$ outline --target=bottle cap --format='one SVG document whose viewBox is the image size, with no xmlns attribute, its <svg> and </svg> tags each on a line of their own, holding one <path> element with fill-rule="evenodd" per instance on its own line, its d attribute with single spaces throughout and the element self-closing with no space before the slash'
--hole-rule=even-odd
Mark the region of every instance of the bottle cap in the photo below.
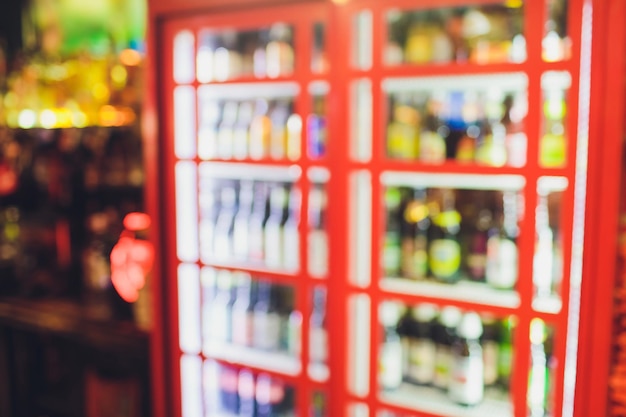
<svg viewBox="0 0 626 417">
<path fill-rule="evenodd" d="M 450 328 L 456 328 L 461 320 L 462 314 L 461 310 L 456 307 L 451 306 L 447 306 L 442 309 L 439 320 L 445 327 Z"/>
<path fill-rule="evenodd" d="M 472 339 L 476 340 L 480 338 L 483 332 L 483 328 L 481 318 L 477 313 L 470 312 L 463 315 L 457 329 L 458 335 L 467 339 Z"/>
<path fill-rule="evenodd" d="M 388 301 L 380 304 L 379 309 L 379 319 L 382 325 L 386 327 L 394 326 L 397 322 L 399 318 L 399 313 L 400 311 L 398 303 Z"/>
<path fill-rule="evenodd" d="M 433 304 L 424 303 L 417 306 L 412 309 L 412 314 L 413 318 L 420 322 L 428 322 L 434 319 L 437 313 L 437 306 Z"/>
</svg>

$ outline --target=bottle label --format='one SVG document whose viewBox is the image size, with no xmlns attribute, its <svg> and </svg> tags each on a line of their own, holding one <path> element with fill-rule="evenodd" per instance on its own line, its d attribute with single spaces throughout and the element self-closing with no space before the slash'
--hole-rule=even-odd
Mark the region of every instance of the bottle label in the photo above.
<svg viewBox="0 0 626 417">
<path fill-rule="evenodd" d="M 498 373 L 501 380 L 508 382 L 509 378 L 510 379 L 512 367 L 512 347 L 508 344 L 501 344 L 499 348 L 498 355 Z"/>
<path fill-rule="evenodd" d="M 225 159 L 231 159 L 233 155 L 233 130 L 230 128 L 221 128 L 218 133 L 217 139 L 218 145 L 218 154 L 220 158 Z"/>
<path fill-rule="evenodd" d="M 451 366 L 453 358 L 452 353 L 450 346 L 444 345 L 437 345 L 436 350 L 434 364 L 435 362 L 435 370 L 433 380 L 433 385 L 440 388 L 448 388 L 449 382 L 451 371 Z"/>
<path fill-rule="evenodd" d="M 234 130 L 233 136 L 233 150 L 232 148 L 233 157 L 240 160 L 245 159 L 248 155 L 248 131 L 246 127 L 239 127 Z"/>
<path fill-rule="evenodd" d="M 402 347 L 399 341 L 395 341 L 391 342 L 385 342 L 381 347 L 379 366 L 379 382 L 382 388 L 386 390 L 392 390 L 398 388 L 402 381 Z"/>
<path fill-rule="evenodd" d="M 435 239 L 431 243 L 429 254 L 430 256 L 430 267 L 432 272 L 435 277 L 443 279 L 448 279 L 453 278 L 460 268 L 461 258 L 461 249 L 459 244 L 457 241 L 450 239 Z"/>
<path fill-rule="evenodd" d="M 281 320 L 279 315 L 275 313 L 257 312 L 254 315 L 254 346 L 259 349 L 277 351 L 280 346 L 280 338 Z"/>
<path fill-rule="evenodd" d="M 213 338 L 212 342 L 223 344 L 228 342 L 230 338 L 231 324 L 232 317 L 230 311 L 222 303 L 216 302 L 211 310 L 211 325 L 214 327 L 211 331 Z"/>
<path fill-rule="evenodd" d="M 412 278 L 419 279 L 426 278 L 428 273 L 428 267 L 427 236 L 418 236 L 415 240 L 414 247 L 414 251 L 412 255 Z"/>
<path fill-rule="evenodd" d="M 328 337 L 326 329 L 322 327 L 311 327 L 310 331 L 309 348 L 309 354 L 311 361 L 315 363 L 326 363 L 328 355 Z"/>
<path fill-rule="evenodd" d="M 471 355 L 466 357 L 457 356 L 453 358 L 453 362 L 451 378 L 449 388 L 449 394 L 451 398 L 459 404 L 468 405 L 475 405 L 481 402 L 483 398 L 484 391 L 483 360 L 482 355 Z"/>
<path fill-rule="evenodd" d="M 409 376 L 412 381 L 421 384 L 428 384 L 433 381 L 435 369 L 435 361 L 436 351 L 434 342 L 432 340 L 424 339 L 412 339 L 410 343 L 409 352 Z"/>
<path fill-rule="evenodd" d="M 420 143 L 419 152 L 421 161 L 431 163 L 441 163 L 445 162 L 446 156 L 446 145 L 444 139 L 437 133 L 429 131 L 423 131 L 420 136 Z"/>
<path fill-rule="evenodd" d="M 484 379 L 485 386 L 492 385 L 496 383 L 498 379 L 498 367 L 499 345 L 494 341 L 485 341 L 483 344 Z"/>
<path fill-rule="evenodd" d="M 518 262 L 517 245 L 511 240 L 494 236 L 488 239 L 487 250 L 487 260 L 486 279 L 489 284 L 497 288 L 510 289 L 514 287 L 517 281 L 518 271 Z"/>
<path fill-rule="evenodd" d="M 251 343 L 252 321 L 252 314 L 242 309 L 234 309 L 232 315 L 232 335 L 233 343 L 242 346 L 249 346 Z"/>
<path fill-rule="evenodd" d="M 396 233 L 392 233 L 388 232 L 385 237 L 385 241 L 383 251 L 383 267 L 386 274 L 393 275 L 397 275 L 399 272 L 401 264 L 401 246 L 399 240 L 399 235 Z"/>
<path fill-rule="evenodd" d="M 310 275 L 315 278 L 323 278 L 327 275 L 328 267 L 328 240 L 326 232 L 323 230 L 313 230 L 309 232 L 307 241 L 308 245 L 308 267 Z"/>
</svg>

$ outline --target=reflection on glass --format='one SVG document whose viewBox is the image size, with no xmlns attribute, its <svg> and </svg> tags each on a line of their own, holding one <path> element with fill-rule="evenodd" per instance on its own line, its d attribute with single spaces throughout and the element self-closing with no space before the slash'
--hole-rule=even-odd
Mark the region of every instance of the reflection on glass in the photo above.
<svg viewBox="0 0 626 417">
<path fill-rule="evenodd" d="M 568 0 L 546 0 L 546 19 L 544 29 L 544 35 L 542 45 L 542 51 L 543 59 L 548 62 L 553 62 L 566 60 L 571 57 L 571 53 L 572 43 L 568 33 Z"/>
<path fill-rule="evenodd" d="M 568 134 L 566 130 L 566 124 L 567 110 L 566 97 L 571 78 L 568 73 L 550 72 L 542 75 L 543 107 L 543 130 L 540 142 L 539 157 L 540 166 L 550 168 L 565 167 L 568 150 Z"/>
<path fill-rule="evenodd" d="M 400 402 L 412 395 L 416 396 L 420 389 L 436 397 L 413 405 L 427 407 L 431 401 L 449 405 L 478 406 L 490 398 L 508 399 L 513 359 L 513 336 L 516 320 L 514 316 L 500 317 L 468 311 L 463 311 L 455 307 L 424 303 L 409 305 L 385 300 L 379 307 L 381 331 L 378 380 L 380 389 Z"/>
<path fill-rule="evenodd" d="M 440 164 L 448 160 L 453 160 L 461 164 L 476 164 L 488 166 L 505 166 L 520 167 L 526 164 L 527 137 L 524 128 L 524 122 L 527 112 L 527 99 L 525 88 L 515 79 L 498 81 L 494 78 L 490 81 L 486 78 L 451 79 L 447 84 L 440 80 L 441 88 L 434 88 L 427 78 L 417 84 L 389 92 L 386 140 L 386 149 L 388 158 L 434 164 Z"/>
<path fill-rule="evenodd" d="M 316 74 L 321 74 L 327 72 L 329 68 L 329 61 L 327 47 L 327 40 L 326 27 L 324 23 L 318 22 L 313 25 L 313 44 L 311 60 L 311 71 Z"/>
<path fill-rule="evenodd" d="M 506 1 L 501 3 L 482 6 L 441 8 L 437 9 L 404 11 L 390 10 L 387 14 L 387 24 L 388 38 L 384 53 L 384 61 L 387 65 L 468 62 L 483 64 L 507 62 L 523 62 L 526 58 L 526 47 L 523 35 L 523 1 Z"/>
<path fill-rule="evenodd" d="M 557 360 L 554 354 L 554 329 L 539 318 L 535 318 L 531 320 L 530 329 L 530 337 L 531 349 L 529 377 L 527 397 L 527 403 L 530 417 L 541 417 L 553 415 L 554 409 L 554 387 L 556 378 Z"/>
<path fill-rule="evenodd" d="M 533 278 L 535 299 L 533 304 L 536 309 L 543 310 L 547 309 L 551 311 L 560 309 L 560 288 L 563 276 L 563 245 L 560 219 L 561 215 L 563 193 L 567 185 L 567 180 L 560 178 L 542 177 L 538 185 L 538 201 L 536 211 L 536 235 L 533 274 Z M 554 300 L 549 304 L 544 304 L 549 300 Z M 554 306 L 550 305 L 555 302 Z"/>
<path fill-rule="evenodd" d="M 502 191 L 396 186 L 387 186 L 384 191 L 385 223 L 384 243 L 380 265 L 386 277 L 400 277 L 408 280 L 421 281 L 428 280 L 436 282 L 451 284 L 461 281 L 485 284 L 491 288 L 511 290 L 515 288 L 518 277 L 518 256 L 517 239 L 522 208 L 520 191 Z"/>
<path fill-rule="evenodd" d="M 216 31 L 205 29 L 199 32 L 198 49 L 195 61 L 198 81 L 202 83 L 225 81 L 242 77 L 268 78 L 275 78 L 289 76 L 294 72 L 293 27 L 284 23 L 277 23 L 271 26 L 255 30 L 239 31 L 228 29 Z"/>
</svg>

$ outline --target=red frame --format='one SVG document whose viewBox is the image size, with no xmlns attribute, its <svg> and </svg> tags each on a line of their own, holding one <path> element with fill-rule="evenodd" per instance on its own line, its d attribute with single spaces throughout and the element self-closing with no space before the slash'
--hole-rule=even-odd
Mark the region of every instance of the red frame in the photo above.
<svg viewBox="0 0 626 417">
<path fill-rule="evenodd" d="M 328 42 L 332 71 L 325 78 L 298 74 L 293 78 L 302 86 L 314 79 L 326 78 L 331 86 L 329 114 L 350 114 L 348 86 L 351 80 L 366 76 L 373 82 L 373 114 L 383 114 L 384 102 L 379 86 L 383 77 L 472 74 L 515 71 L 524 71 L 528 76 L 529 103 L 540 103 L 541 97 L 540 74 L 548 70 L 567 70 L 573 78 L 568 99 L 569 116 L 567 127 L 569 138 L 567 166 L 561 170 L 538 167 L 538 137 L 541 126 L 540 106 L 531 107 L 525 123 L 529 138 L 527 167 L 498 169 L 461 166 L 449 163 L 439 166 L 414 165 L 385 160 L 379 139 L 384 126 L 381 117 L 374 117 L 372 129 L 375 149 L 370 163 L 353 162 L 349 157 L 349 142 L 335 139 L 350 137 L 349 126 L 342 118 L 329 118 L 330 143 L 326 160 L 314 164 L 304 156 L 299 164 L 305 172 L 311 165 L 332 167 L 328 190 L 330 196 L 348 196 L 350 192 L 347 179 L 354 170 L 366 168 L 373 175 L 372 202 L 381 201 L 379 175 L 384 170 L 467 173 L 515 173 L 526 177 L 525 208 L 526 218 L 522 226 L 520 244 L 520 276 L 531 276 L 534 239 L 535 184 L 540 175 L 566 176 L 571 181 L 563 199 L 571 203 L 563 206 L 563 234 L 571 237 L 574 206 L 575 144 L 579 110 L 579 89 L 583 4 L 593 6 L 589 148 L 581 310 L 579 328 L 578 382 L 576 386 L 575 416 L 607 415 L 606 391 L 610 362 L 612 304 L 608 303 L 614 287 L 616 251 L 614 245 L 593 245 L 601 241 L 616 242 L 618 200 L 624 106 L 622 80 L 626 64 L 623 55 L 612 51 L 623 51 L 626 34 L 621 19 L 626 11 L 626 0 L 571 0 L 569 7 L 570 36 L 573 42 L 572 58 L 568 61 L 552 63 L 543 62 L 541 55 L 542 30 L 536 30 L 543 20 L 543 0 L 528 0 L 524 7 L 528 60 L 521 64 L 400 66 L 386 69 L 381 62 L 385 25 L 381 24 L 387 4 L 378 0 L 302 3 L 284 1 L 236 0 L 155 0 L 149 1 L 148 54 L 143 121 L 147 185 L 145 206 L 153 217 L 152 240 L 156 244 L 158 261 L 155 267 L 154 304 L 157 312 L 151 345 L 153 410 L 156 417 L 180 415 L 180 381 L 176 284 L 162 277 L 176 276 L 174 206 L 168 198 L 174 190 L 174 159 L 171 138 L 173 129 L 171 93 L 173 89 L 170 64 L 172 31 L 180 22 L 184 27 L 241 22 L 243 27 L 274 20 L 280 15 L 293 22 L 309 21 L 311 13 L 321 13 L 330 28 L 337 28 L 338 39 L 350 39 L 351 17 L 356 10 L 368 8 L 374 12 L 373 67 L 366 72 L 349 68 L 341 42 Z M 345 278 L 349 273 L 349 241 L 345 222 L 352 214 L 346 200 L 330 197 L 328 225 L 333 246 L 330 256 L 330 275 L 337 278 L 320 283 L 330 286 L 328 304 L 335 317 L 349 316 L 345 300 L 352 294 L 367 293 L 374 304 L 387 297 L 416 302 L 423 297 L 390 295 L 378 288 L 378 252 L 374 244 L 371 253 L 372 285 L 364 291 L 352 286 Z M 444 302 L 498 314 L 513 313 L 520 317 L 515 345 L 516 357 L 515 369 L 527 370 L 529 353 L 528 330 L 531 317 L 541 317 L 553 324 L 562 333 L 567 328 L 569 280 L 563 281 L 563 309 L 558 314 L 536 313 L 531 307 L 532 281 L 519 280 L 518 289 L 522 302 L 519 308 L 511 310 L 459 302 Z M 347 393 L 348 376 L 345 364 L 350 355 L 346 342 L 345 349 L 331 350 L 329 361 L 332 376 L 326 390 L 331 393 L 329 416 L 346 415 L 345 405 L 355 399 Z M 525 416 L 527 377 L 523 371 L 514 377 L 512 393 L 517 417 Z M 291 280 L 280 275 L 271 278 L 294 283 L 303 312 L 311 310 L 310 300 L 306 297 L 315 281 Z M 366 401 L 371 410 L 402 409 L 382 403 L 377 397 L 376 378 L 370 375 L 370 394 Z M 293 380 L 300 387 L 298 404 L 302 412 L 308 402 L 306 396 L 315 385 L 303 374 Z M 470 3 L 489 3 L 495 0 L 421 0 L 419 7 L 438 7 Z M 329 327 L 331 340 L 345 340 L 349 325 L 343 320 L 333 320 Z M 371 369 L 376 369 L 378 334 L 376 320 L 371 320 Z M 373 204 L 371 231 L 381 230 L 381 204 Z M 566 338 L 557 336 L 556 354 L 563 362 L 566 350 Z M 302 94 L 297 105 L 301 114 L 307 114 L 310 105 Z M 418 7 L 411 0 L 394 0 L 393 5 L 401 8 Z M 563 398 L 563 369 L 561 365 L 556 398 Z M 298 50 L 306 51 L 310 43 L 306 36 L 299 36 Z M 307 183 L 301 180 L 303 204 L 306 208 Z M 307 357 L 306 331 L 303 330 L 303 357 Z M 299 53 L 299 66 L 307 65 L 307 55 Z M 570 259 L 571 245 L 567 244 L 563 258 Z M 569 276 L 570 262 L 565 265 L 564 276 Z M 560 417 L 560 400 L 555 415 Z"/>
</svg>

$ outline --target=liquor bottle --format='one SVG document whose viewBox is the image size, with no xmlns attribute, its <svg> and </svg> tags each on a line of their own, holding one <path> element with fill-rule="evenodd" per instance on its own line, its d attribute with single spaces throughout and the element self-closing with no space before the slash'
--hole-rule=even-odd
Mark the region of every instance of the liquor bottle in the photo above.
<svg viewBox="0 0 626 417">
<path fill-rule="evenodd" d="M 253 104 L 249 101 L 244 101 L 239 104 L 236 123 L 233 131 L 232 150 L 233 158 L 240 160 L 248 158 L 249 136 L 250 132 L 249 128 L 253 117 Z"/>
<path fill-rule="evenodd" d="M 257 376 L 256 387 L 256 400 L 257 412 L 256 417 L 289 417 L 293 415 L 294 411 L 294 393 L 292 388 L 285 385 L 284 381 L 265 373 L 261 373 Z"/>
<path fill-rule="evenodd" d="M 275 351 L 279 350 L 280 344 L 281 318 L 278 310 L 277 295 L 277 291 L 273 285 L 265 280 L 258 283 L 258 296 L 257 301 L 254 307 L 253 346 L 258 349 L 270 351 Z"/>
<path fill-rule="evenodd" d="M 274 78 L 291 75 L 294 70 L 294 52 L 292 44 L 292 30 L 288 25 L 281 23 L 277 23 L 270 28 L 269 39 L 266 50 L 267 70 L 267 77 Z"/>
<path fill-rule="evenodd" d="M 290 107 L 290 114 L 287 120 L 287 140 L 286 145 L 287 147 L 286 152 L 287 158 L 291 161 L 298 161 L 301 156 L 303 123 L 302 118 L 299 114 L 293 112 L 293 104 Z"/>
<path fill-rule="evenodd" d="M 402 196 L 400 188 L 391 186 L 386 188 L 384 197 L 384 201 L 386 213 L 386 219 L 384 241 L 382 256 L 382 265 L 385 276 L 399 276 L 401 269 L 401 211 Z"/>
<path fill-rule="evenodd" d="M 523 125 L 521 120 L 516 120 L 514 110 L 515 103 L 514 98 L 511 94 L 507 94 L 503 102 L 504 114 L 500 123 L 504 126 L 506 133 L 505 144 L 507 156 L 507 166 L 522 167 L 526 164 L 527 144 L 527 137 L 523 129 Z"/>
<path fill-rule="evenodd" d="M 326 395 L 319 391 L 315 391 L 312 395 L 311 403 L 309 408 L 308 417 L 326 417 L 328 416 Z"/>
<path fill-rule="evenodd" d="M 251 159 L 258 160 L 266 158 L 268 154 L 270 145 L 271 129 L 272 128 L 271 121 L 267 114 L 269 107 L 269 103 L 264 99 L 257 99 L 255 105 L 254 116 L 250 125 L 249 144 L 249 155 Z"/>
<path fill-rule="evenodd" d="M 411 199 L 404 210 L 404 220 L 407 224 L 407 232 L 403 238 L 402 245 L 402 265 L 403 276 L 412 279 L 426 279 L 428 272 L 428 232 L 431 224 L 427 202 L 427 191 L 423 188 L 415 188 Z"/>
<path fill-rule="evenodd" d="M 567 147 L 565 133 L 564 122 L 566 111 L 565 92 L 560 89 L 551 89 L 545 92 L 545 100 L 543 108 L 544 118 L 544 133 L 540 140 L 539 148 L 539 162 L 542 167 L 561 167 L 565 165 L 566 159 L 566 151 Z"/>
<path fill-rule="evenodd" d="M 518 273 L 518 251 L 516 242 L 519 231 L 517 220 L 517 196 L 515 192 L 507 191 L 503 191 L 503 197 L 502 212 L 497 223 L 497 228 L 492 229 L 487 243 L 487 256 L 486 281 L 490 286 L 500 289 L 513 289 L 517 283 Z"/>
<path fill-rule="evenodd" d="M 307 249 L 307 256 L 308 270 L 310 275 L 315 278 L 325 278 L 328 272 L 328 259 L 329 255 L 328 250 L 328 236 L 326 228 L 327 202 L 327 196 L 324 184 L 314 183 L 309 192 Z"/>
<path fill-rule="evenodd" d="M 441 281 L 451 283 L 460 280 L 461 250 L 458 236 L 460 231 L 461 217 L 459 213 L 455 208 L 454 197 L 454 191 L 449 189 L 442 189 L 442 205 L 441 210 L 433 220 L 433 224 L 430 229 L 431 231 L 431 238 L 428 255 L 430 271 L 434 278 Z"/>
<path fill-rule="evenodd" d="M 239 50 L 238 39 L 238 35 L 235 31 L 229 30 L 223 32 L 221 38 L 221 45 L 216 50 L 214 56 L 215 65 L 214 69 L 215 81 L 224 81 L 241 76 L 242 58 Z"/>
<path fill-rule="evenodd" d="M 476 150 L 475 159 L 478 164 L 489 166 L 500 167 L 504 166 L 507 161 L 507 154 L 505 145 L 506 135 L 505 128 L 499 123 L 491 125 L 490 127 L 485 123 L 482 130 L 484 134 L 483 140 Z"/>
<path fill-rule="evenodd" d="M 264 29 L 258 32 L 258 38 L 257 45 L 254 51 L 253 56 L 253 72 L 255 77 L 261 79 L 267 77 L 267 69 L 266 50 L 269 37 L 269 31 Z"/>
<path fill-rule="evenodd" d="M 396 331 L 400 339 L 402 350 L 402 380 L 406 382 L 410 380 L 409 372 L 410 364 L 410 359 L 409 355 L 410 351 L 411 331 L 415 325 L 415 321 L 412 314 L 412 310 L 403 305 L 399 309 L 399 319 L 396 326 Z"/>
<path fill-rule="evenodd" d="M 547 335 L 545 323 L 541 319 L 535 318 L 531 320 L 530 329 L 530 339 L 531 345 L 529 378 L 527 398 L 527 403 L 531 417 L 546 416 L 549 371 L 548 366 L 544 343 L 546 342 Z"/>
<path fill-rule="evenodd" d="M 303 319 L 301 311 L 293 309 L 289 315 L 288 321 L 287 342 L 287 352 L 292 356 L 298 358 L 301 353 L 302 333 L 302 329 Z"/>
<path fill-rule="evenodd" d="M 254 374 L 248 369 L 242 369 L 239 371 L 238 378 L 237 391 L 239 399 L 239 405 L 237 417 L 255 417 L 256 415 L 255 381 Z"/>
<path fill-rule="evenodd" d="M 272 186 L 270 194 L 270 216 L 265 224 L 264 235 L 265 240 L 264 245 L 265 251 L 264 255 L 265 265 L 269 268 L 281 268 L 283 264 L 285 249 L 283 245 L 283 234 L 284 226 L 288 218 L 288 204 L 289 200 L 285 185 L 280 183 Z"/>
<path fill-rule="evenodd" d="M 315 286 L 313 293 L 313 307 L 309 322 L 309 354 L 311 363 L 324 364 L 328 361 L 328 334 L 326 324 L 326 289 L 322 286 Z"/>
<path fill-rule="evenodd" d="M 407 97 L 400 97 L 393 107 L 392 119 L 387 127 L 387 156 L 392 159 L 413 160 L 417 159 L 420 147 L 419 122 L 419 114 L 417 110 L 409 105 Z"/>
<path fill-rule="evenodd" d="M 457 338 L 453 344 L 452 350 L 453 358 L 451 376 L 449 383 L 448 393 L 450 398 L 457 403 L 462 405 L 469 406 L 476 405 L 483 401 L 484 389 L 484 368 L 482 348 L 479 340 L 483 332 L 481 320 L 477 313 L 470 312 L 464 314 L 457 328 Z"/>
<path fill-rule="evenodd" d="M 483 351 L 484 373 L 484 384 L 486 387 L 493 386 L 498 382 L 498 366 L 500 343 L 500 323 L 492 316 L 483 316 L 483 334 L 481 339 L 481 343 Z"/>
<path fill-rule="evenodd" d="M 252 345 L 253 319 L 253 307 L 255 303 L 256 291 L 256 281 L 253 281 L 249 274 L 241 272 L 236 274 L 236 278 L 237 283 L 236 290 L 236 298 L 232 308 L 232 341 L 235 345 L 247 347 Z"/>
<path fill-rule="evenodd" d="M 533 262 L 533 282 L 535 290 L 535 297 L 542 298 L 548 297 L 552 292 L 553 288 L 553 274 L 554 236 L 550 224 L 547 194 L 540 194 L 538 198 L 538 204 L 536 210 L 536 231 L 535 250 Z"/>
<path fill-rule="evenodd" d="M 462 313 L 457 307 L 447 306 L 442 309 L 433 329 L 435 348 L 435 371 L 433 379 L 433 386 L 442 389 L 447 390 L 450 382 L 453 360 L 452 351 L 452 346 L 456 336 L 456 329 L 462 317 Z"/>
<path fill-rule="evenodd" d="M 492 221 L 492 214 L 489 209 L 484 208 L 479 211 L 470 239 L 466 263 L 470 280 L 478 282 L 484 282 L 485 278 L 487 263 L 489 231 Z"/>
<path fill-rule="evenodd" d="M 234 130 L 237 119 L 237 115 L 238 103 L 234 101 L 228 101 L 224 106 L 223 116 L 219 126 L 217 138 L 217 149 L 219 158 L 228 160 L 233 158 L 233 154 L 234 134 Z"/>
<path fill-rule="evenodd" d="M 203 102 L 201 105 L 199 117 L 198 138 L 198 146 L 197 150 L 199 159 L 206 160 L 216 158 L 218 155 L 218 128 L 222 119 L 222 115 L 224 106 L 220 102 L 211 100 L 212 101 Z"/>
<path fill-rule="evenodd" d="M 289 111 L 288 104 L 282 101 L 278 101 L 274 106 L 270 114 L 271 125 L 270 144 L 269 154 L 272 159 L 277 160 L 285 159 L 287 143 L 287 120 L 289 116 Z"/>
<path fill-rule="evenodd" d="M 254 186 L 254 191 L 252 207 L 252 212 L 249 218 L 248 225 L 248 256 L 251 262 L 264 262 L 264 241 L 265 243 L 264 232 L 265 224 L 269 216 L 268 201 L 269 188 L 267 182 L 256 182 Z"/>
<path fill-rule="evenodd" d="M 391 302 L 385 302 L 380 305 L 379 312 L 382 328 L 382 345 L 380 346 L 379 361 L 378 380 L 380 388 L 387 391 L 391 391 L 399 388 L 402 382 L 402 345 L 396 329 L 396 325 L 398 320 L 399 310 L 398 306 Z"/>
<path fill-rule="evenodd" d="M 237 211 L 237 194 L 234 181 L 224 184 L 220 191 L 220 208 L 215 227 L 214 247 L 216 260 L 222 262 L 231 260 L 233 252 L 233 232 L 234 218 Z"/>
<path fill-rule="evenodd" d="M 84 280 L 84 300 L 86 304 L 86 310 L 91 317 L 102 319 L 111 319 L 113 314 L 109 300 L 109 290 L 111 286 L 111 269 L 109 257 L 113 244 L 107 236 L 107 231 L 110 226 L 106 213 L 101 212 L 91 214 L 87 220 L 87 227 L 88 235 L 87 244 L 82 253 L 83 274 Z M 6 249 L 3 244 L 2 249 Z"/>
<path fill-rule="evenodd" d="M 313 31 L 314 34 L 313 39 L 313 48 L 311 60 L 311 72 L 317 74 L 322 74 L 328 71 L 329 67 L 329 63 L 326 46 L 326 36 L 324 23 L 318 23 L 320 22 L 314 24 Z"/>
<path fill-rule="evenodd" d="M 313 97 L 313 109 L 312 113 L 308 115 L 306 120 L 307 140 L 307 150 L 310 158 L 315 159 L 323 157 L 326 153 L 327 137 L 326 102 L 326 96 L 318 95 Z"/>
<path fill-rule="evenodd" d="M 283 258 L 283 267 L 286 271 L 295 272 L 299 270 L 300 264 L 300 235 L 299 231 L 301 207 L 301 193 L 299 188 L 292 184 L 289 194 L 288 214 L 282 229 L 283 233 L 282 240 L 282 246 L 284 251 Z"/>
<path fill-rule="evenodd" d="M 213 301 L 211 308 L 210 318 L 213 328 L 211 331 L 212 340 L 208 341 L 212 345 L 223 345 L 231 342 L 232 338 L 232 308 L 235 300 L 234 293 L 233 278 L 230 271 L 226 270 L 221 270 L 217 272 L 217 293 Z"/>
<path fill-rule="evenodd" d="M 220 408 L 222 412 L 228 415 L 237 415 L 239 408 L 238 381 L 238 375 L 239 373 L 237 369 L 229 365 L 219 364 L 219 388 Z"/>
<path fill-rule="evenodd" d="M 437 313 L 437 309 L 435 305 L 425 303 L 412 308 L 412 313 L 414 321 L 409 331 L 409 380 L 414 383 L 422 385 L 427 385 L 432 383 L 434 379 L 435 369 L 436 346 L 433 337 L 433 321 Z"/>
<path fill-rule="evenodd" d="M 419 138 L 419 160 L 426 163 L 437 164 L 445 162 L 446 156 L 446 143 L 444 138 L 441 133 L 446 131 L 445 127 L 440 130 L 441 124 L 437 116 L 431 112 L 427 114 L 424 123 L 424 127 L 420 133 Z"/>
<path fill-rule="evenodd" d="M 498 352 L 499 355 L 498 360 L 498 381 L 500 386 L 506 389 L 510 388 L 510 382 L 512 370 L 513 358 L 513 342 L 512 342 L 515 320 L 513 316 L 506 318 L 500 322 L 500 344 Z"/>
<path fill-rule="evenodd" d="M 252 215 L 254 192 L 254 183 L 251 181 L 245 181 L 241 180 L 239 190 L 239 202 L 237 212 L 233 221 L 233 256 L 238 261 L 246 261 L 249 257 L 249 222 Z"/>
<path fill-rule="evenodd" d="M 215 256 L 215 229 L 220 211 L 220 201 L 219 196 L 221 189 L 221 182 L 207 181 L 203 180 L 200 186 L 199 201 L 200 216 L 199 229 L 199 243 L 200 257 L 203 263 L 209 264 Z"/>
</svg>

